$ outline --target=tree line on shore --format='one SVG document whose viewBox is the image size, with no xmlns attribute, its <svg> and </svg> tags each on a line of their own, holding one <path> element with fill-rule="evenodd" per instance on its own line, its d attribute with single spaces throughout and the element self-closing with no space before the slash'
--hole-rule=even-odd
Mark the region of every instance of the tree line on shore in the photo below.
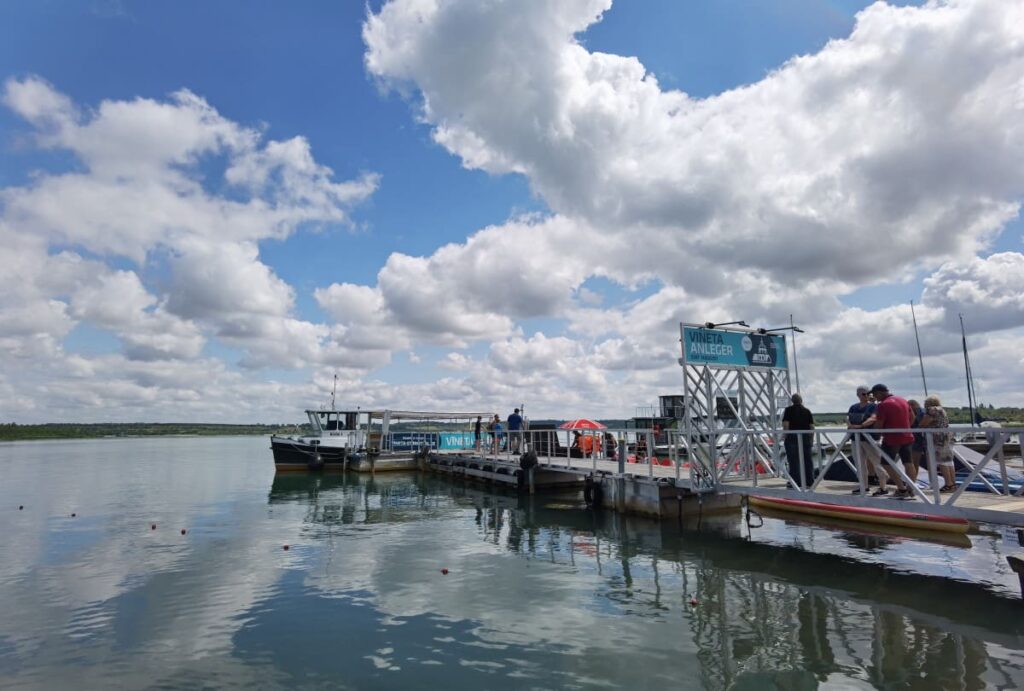
<svg viewBox="0 0 1024 691">
<path fill-rule="evenodd" d="M 293 433 L 297 429 L 295 424 L 247 424 L 165 423 L 62 423 L 28 424 L 7 423 L 0 425 L 0 441 L 10 441 L 79 438 L 95 438 L 149 436 L 217 436 L 240 435 L 268 435 L 276 433 Z"/>
</svg>

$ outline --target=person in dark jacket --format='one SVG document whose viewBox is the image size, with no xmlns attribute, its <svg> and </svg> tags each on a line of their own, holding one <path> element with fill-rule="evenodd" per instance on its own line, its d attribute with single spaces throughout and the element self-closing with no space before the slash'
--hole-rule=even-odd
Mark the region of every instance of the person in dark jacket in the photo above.
<svg viewBox="0 0 1024 691">
<path fill-rule="evenodd" d="M 784 429 L 788 431 L 798 431 L 806 433 L 785 435 L 785 447 L 792 486 L 799 486 L 804 489 L 810 487 L 814 480 L 814 474 L 812 454 L 812 431 L 814 427 L 813 414 L 804 406 L 801 394 L 793 394 L 791 398 L 792 404 L 785 408 L 782 420 Z"/>
</svg>

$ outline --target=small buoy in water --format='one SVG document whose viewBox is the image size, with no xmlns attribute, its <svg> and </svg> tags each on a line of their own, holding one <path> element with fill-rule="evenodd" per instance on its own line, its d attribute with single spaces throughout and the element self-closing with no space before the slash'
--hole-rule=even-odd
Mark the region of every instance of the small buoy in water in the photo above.
<svg viewBox="0 0 1024 691">
<path fill-rule="evenodd" d="M 156 524 L 151 524 L 151 530 L 156 530 Z"/>
<path fill-rule="evenodd" d="M 183 528 L 182 528 L 180 532 L 181 532 L 181 535 L 185 535 L 187 532 L 187 530 Z"/>
<path fill-rule="evenodd" d="M 698 603 L 696 596 L 691 596 L 689 603 L 692 606 L 696 606 Z"/>
<path fill-rule="evenodd" d="M 73 512 L 72 514 L 71 512 L 71 517 L 76 517 L 77 514 Z"/>
<path fill-rule="evenodd" d="M 290 548 L 288 544 L 283 545 L 283 551 L 288 551 Z"/>
<path fill-rule="evenodd" d="M 24 506 L 23 505 L 19 505 L 19 510 L 23 510 Z"/>
<path fill-rule="evenodd" d="M 442 567 L 441 572 L 443 575 L 447 575 L 449 571 L 447 568 L 443 568 Z"/>
</svg>

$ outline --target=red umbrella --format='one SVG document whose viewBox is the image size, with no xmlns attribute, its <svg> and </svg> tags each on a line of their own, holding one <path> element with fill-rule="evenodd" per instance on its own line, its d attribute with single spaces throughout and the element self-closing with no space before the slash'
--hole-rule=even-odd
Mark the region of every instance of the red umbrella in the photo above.
<svg viewBox="0 0 1024 691">
<path fill-rule="evenodd" d="M 596 421 L 588 419 L 582 418 L 568 421 L 559 426 L 560 429 L 575 430 L 595 430 L 606 429 L 606 426 Z"/>
</svg>

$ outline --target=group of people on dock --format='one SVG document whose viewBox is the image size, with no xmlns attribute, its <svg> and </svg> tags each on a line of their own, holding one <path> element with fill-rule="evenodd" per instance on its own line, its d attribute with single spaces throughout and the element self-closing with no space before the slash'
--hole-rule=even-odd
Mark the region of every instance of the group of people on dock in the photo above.
<svg viewBox="0 0 1024 691">
<path fill-rule="evenodd" d="M 869 389 L 865 384 L 856 388 L 857 402 L 849 407 L 846 426 L 851 432 L 855 459 L 860 459 L 859 467 L 869 473 L 869 484 L 878 484 L 871 496 L 889 495 L 889 483 L 895 486 L 893 497 L 913 500 L 914 494 L 904 478 L 916 483 L 920 467 L 929 461 L 927 433 L 914 433 L 912 429 L 935 428 L 936 432 L 930 433 L 935 462 L 943 482 L 940 491 L 946 493 L 955 491 L 953 443 L 948 417 L 937 395 L 926 396 L 923 407 L 917 400 L 907 400 L 891 393 L 886 385 L 879 383 Z M 793 394 L 783 414 L 784 430 L 808 432 L 804 434 L 786 434 L 785 443 L 791 487 L 808 488 L 815 480 L 812 450 L 813 415 L 803 404 L 801 394 Z M 897 471 L 897 463 L 903 465 L 903 475 Z M 853 493 L 858 494 L 862 491 L 858 487 Z"/>
<path fill-rule="evenodd" d="M 519 453 L 523 446 L 523 434 L 525 427 L 525 421 L 519 408 L 515 408 L 503 425 L 499 415 L 495 414 L 486 424 L 486 431 L 490 436 L 491 452 L 495 454 L 506 448 L 512 453 Z M 474 426 L 475 449 L 478 453 L 482 450 L 484 425 L 482 421 L 482 416 L 477 416 Z"/>
</svg>

